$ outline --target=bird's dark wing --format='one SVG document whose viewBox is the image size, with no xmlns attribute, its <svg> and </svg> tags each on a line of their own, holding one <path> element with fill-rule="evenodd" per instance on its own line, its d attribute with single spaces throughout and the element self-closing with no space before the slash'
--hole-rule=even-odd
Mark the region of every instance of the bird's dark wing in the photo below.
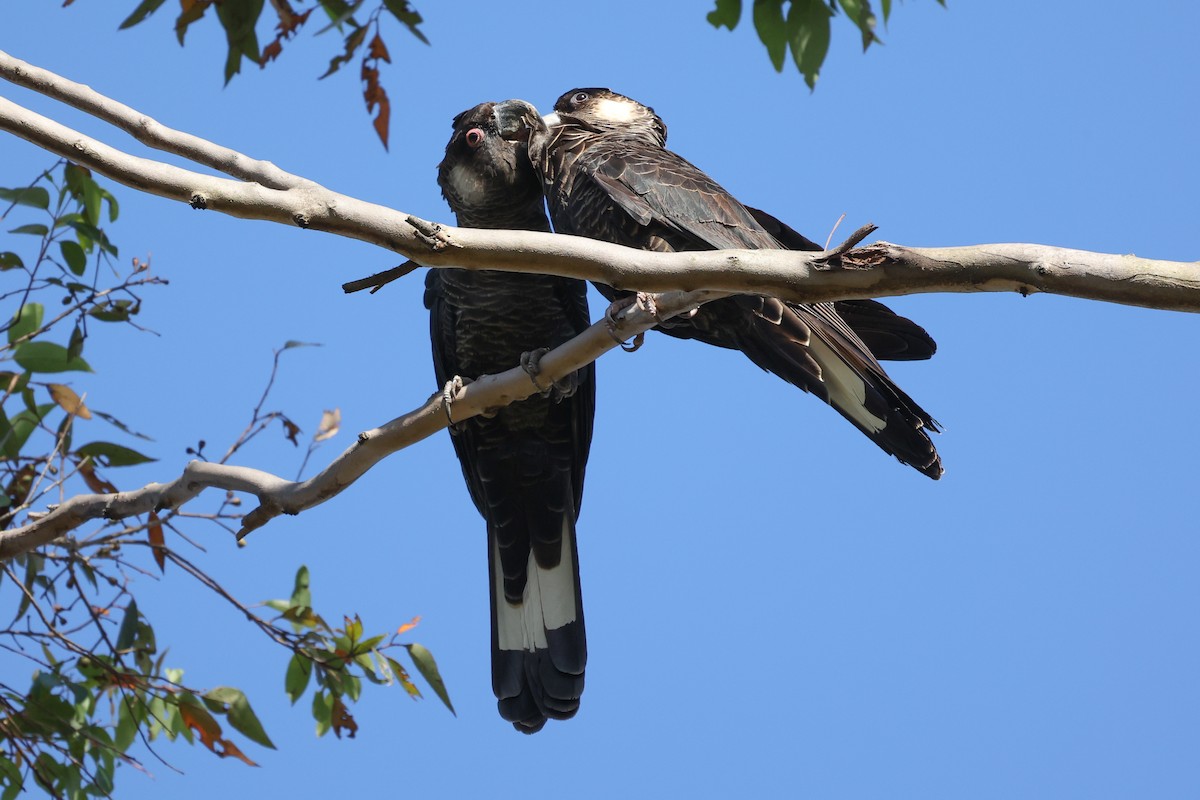
<svg viewBox="0 0 1200 800">
<path fill-rule="evenodd" d="M 758 366 L 825 400 L 885 451 L 934 479 L 943 474 L 939 458 L 926 430 L 938 430 L 934 419 L 893 383 L 869 349 L 830 304 L 799 305 L 757 295 L 739 295 L 705 305 L 690 319 L 667 323 L 664 332 L 742 351 Z M 672 251 L 707 249 L 778 249 L 784 246 L 762 226 L 746 208 L 709 177 L 677 154 L 641 140 L 602 136 L 577 153 L 558 190 L 548 196 L 556 229 L 646 249 Z"/>
<path fill-rule="evenodd" d="M 876 359 L 902 361 L 930 359 L 936 352 L 936 342 L 920 325 L 896 313 L 882 303 L 868 299 L 836 301 L 834 305 L 838 314 L 864 342 Z M 787 249 L 801 251 L 821 251 L 822 247 L 767 212 L 747 206 L 747 210 L 760 225 Z"/>
<path fill-rule="evenodd" d="M 526 734 L 539 730 L 548 718 L 563 719 L 575 715 L 583 689 L 586 647 L 576 536 L 595 407 L 594 365 L 577 371 L 572 384 L 460 423 L 450 435 L 473 502 L 486 521 L 489 559 L 493 687 L 501 715 Z M 439 382 L 496 373 L 517 366 L 523 353 L 559 345 L 590 325 L 584 282 L 557 277 L 498 272 L 445 269 L 429 271 L 426 286 L 435 372 Z M 518 146 L 495 136 L 489 103 L 459 115 L 438 176 L 443 193 L 463 226 L 548 230 L 539 182 Z"/>
</svg>

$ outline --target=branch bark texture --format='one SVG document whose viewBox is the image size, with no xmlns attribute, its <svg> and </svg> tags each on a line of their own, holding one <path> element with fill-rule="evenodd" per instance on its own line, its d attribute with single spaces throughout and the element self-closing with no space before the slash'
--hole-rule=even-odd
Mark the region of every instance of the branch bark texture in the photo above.
<svg viewBox="0 0 1200 800">
<path fill-rule="evenodd" d="M 651 253 L 587 239 L 535 232 L 468 229 L 430 223 L 400 211 L 350 197 L 192 135 L 176 131 L 81 84 L 71 82 L 0 52 L 0 77 L 68 103 L 113 124 L 152 147 L 179 155 L 233 177 L 217 177 L 134 156 L 106 145 L 4 99 L 0 99 L 0 128 L 133 188 L 238 217 L 273 221 L 360 239 L 397 252 L 425 266 L 532 272 L 596 280 L 620 288 L 648 291 L 693 290 L 763 293 L 802 303 L 929 292 L 1015 291 L 1025 294 L 1044 292 L 1171 310 L 1200 312 L 1200 262 L 1172 262 L 1027 244 L 987 245 L 946 248 L 915 248 L 879 243 L 838 255 L 784 251 L 720 251 L 685 253 Z"/>
</svg>

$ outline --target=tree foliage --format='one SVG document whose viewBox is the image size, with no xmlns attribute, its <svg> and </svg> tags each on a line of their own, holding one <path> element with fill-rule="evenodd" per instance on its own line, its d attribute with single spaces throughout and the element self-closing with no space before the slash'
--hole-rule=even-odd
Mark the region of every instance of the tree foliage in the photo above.
<svg viewBox="0 0 1200 800">
<path fill-rule="evenodd" d="M 244 692 L 229 685 L 202 690 L 183 683 L 184 669 L 168 664 L 147 610 L 136 602 L 136 577 L 156 573 L 193 578 L 239 610 L 262 634 L 286 650 L 285 692 L 294 704 L 310 690 L 317 734 L 353 735 L 358 727 L 348 707 L 360 697 L 363 682 L 400 685 L 412 698 L 421 696 L 407 669 L 391 654 L 401 647 L 437 696 L 453 710 L 431 654 L 421 645 L 399 641 L 416 620 L 386 634 L 366 635 L 358 616 L 346 616 L 341 626 L 331 625 L 314 611 L 308 569 L 300 566 L 290 598 L 263 604 L 272 614 L 263 616 L 229 594 L 217 580 L 186 558 L 180 548 L 191 545 L 177 511 L 164 509 L 135 520 L 111 521 L 14 558 L 0 566 L 0 587 L 14 616 L 0 632 L 0 647 L 31 664 L 29 686 L 0 685 L 0 797 L 8 799 L 36 785 L 54 797 L 73 798 L 113 794 L 118 763 L 142 769 L 137 753 L 162 738 L 200 744 L 216 755 L 254 764 L 245 743 L 274 748 Z M 145 289 L 166 285 L 137 257 L 122 269 L 109 230 L 120 214 L 117 200 L 88 170 L 64 160 L 18 189 L 0 188 L 0 217 L 10 226 L 7 248 L 0 253 L 4 345 L 0 346 L 0 518 L 5 529 L 26 523 L 47 503 L 85 490 L 100 494 L 117 492 L 120 468 L 151 461 L 152 439 L 91 403 L 85 379 L 92 369 L 84 356 L 113 324 L 136 327 Z M 264 412 L 265 391 L 246 429 L 220 461 L 227 460 L 253 438 L 279 423 L 285 437 L 296 445 L 301 428 L 280 412 Z M 228 492 L 212 512 L 193 516 L 225 528 L 240 517 L 240 499 Z M 325 412 L 313 444 L 336 433 L 337 412 Z M 189 454 L 205 459 L 202 441 Z M 297 345 L 291 342 L 276 352 L 275 369 L 281 354 Z"/>
<path fill-rule="evenodd" d="M 789 50 L 795 65 L 810 88 L 814 90 L 831 41 L 831 20 L 842 13 L 860 32 L 864 52 L 874 43 L 882 43 L 876 33 L 877 18 L 869 0 L 754 0 L 752 10 L 753 25 L 761 40 L 776 71 L 782 73 Z M 716 6 L 706 17 L 713 27 L 734 30 L 741 20 L 743 8 L 742 0 L 716 0 Z M 879 0 L 884 22 L 888 22 L 892 9 L 892 0 Z M 942 6 L 946 0 L 936 0 Z"/>
<path fill-rule="evenodd" d="M 335 32 L 341 38 L 322 80 L 358 58 L 363 99 L 368 113 L 373 115 L 373 125 L 385 149 L 388 145 L 391 107 L 381 76 L 382 64 L 391 62 L 384 23 L 389 18 L 425 45 L 430 43 L 422 29 L 423 17 L 408 0 L 379 0 L 370 4 L 363 0 L 275 0 L 268 5 L 275 17 L 264 20 L 265 0 L 182 0 L 173 27 L 181 47 L 191 26 L 206 16 L 209 9 L 226 36 L 227 50 L 223 68 L 226 84 L 241 71 L 244 60 L 265 68 L 308 24 L 312 13 L 320 8 L 327 23 L 315 30 L 317 35 Z M 842 14 L 859 30 L 864 53 L 871 44 L 882 42 L 876 34 L 877 18 L 870 0 L 752 0 L 752 22 L 777 73 L 783 71 L 788 51 L 809 88 L 814 90 L 831 41 L 831 19 Z M 714 27 L 734 30 L 742 19 L 743 0 L 716 0 L 715 8 L 706 17 Z M 167 0 L 141 0 L 119 26 L 123 30 L 145 22 Z M 879 0 L 885 26 L 892 12 L 892 0 Z M 273 33 L 265 47 L 259 41 Z"/>
</svg>

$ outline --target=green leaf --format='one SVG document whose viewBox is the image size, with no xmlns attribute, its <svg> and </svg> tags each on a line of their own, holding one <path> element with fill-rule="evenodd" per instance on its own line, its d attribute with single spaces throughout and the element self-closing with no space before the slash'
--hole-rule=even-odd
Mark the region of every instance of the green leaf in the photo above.
<svg viewBox="0 0 1200 800">
<path fill-rule="evenodd" d="M 881 4 L 884 21 L 886 25 L 891 13 L 891 0 L 881 0 Z"/>
<path fill-rule="evenodd" d="M 787 33 L 782 12 L 782 0 L 755 0 L 753 8 L 753 20 L 760 39 L 766 47 L 771 61 L 777 72 L 781 72 L 787 51 Z M 795 2 L 791 7 L 795 9 Z"/>
<path fill-rule="evenodd" d="M 50 231 L 45 225 L 39 224 L 27 224 L 11 230 L 10 233 L 17 234 L 28 234 L 40 236 L 44 236 Z"/>
<path fill-rule="evenodd" d="M 790 35 L 790 44 L 794 62 L 801 73 L 810 89 L 814 89 L 819 76 L 819 72 L 827 53 L 830 40 L 830 19 L 832 12 L 828 6 L 820 0 L 805 0 L 801 2 L 793 2 L 789 11 L 787 23 Z"/>
<path fill-rule="evenodd" d="M 331 59 L 328 69 L 319 79 L 323 79 L 334 73 L 344 64 L 349 62 L 363 42 L 368 31 L 367 27 L 356 27 L 353 31 L 344 38 L 344 52 Z"/>
<path fill-rule="evenodd" d="M 68 360 L 75 359 L 81 355 L 84 345 L 85 337 L 80 327 L 77 323 L 73 329 L 67 349 L 68 356 Z"/>
<path fill-rule="evenodd" d="M 48 190 L 39 186 L 31 186 L 19 189 L 10 189 L 0 188 L 0 200 L 43 210 L 48 209 L 50 198 Z"/>
<path fill-rule="evenodd" d="M 131 648 L 136 640 L 138 624 L 138 611 L 135 599 L 130 598 L 119 631 L 115 645 L 117 651 L 125 651 Z"/>
<path fill-rule="evenodd" d="M 69 240 L 63 240 L 59 244 L 63 258 L 71 272 L 78 276 L 82 276 L 86 269 L 86 255 L 81 247 L 77 242 Z"/>
<path fill-rule="evenodd" d="M 25 613 L 30 605 L 35 582 L 40 575 L 45 561 L 41 555 L 34 553 L 27 553 L 25 557 L 25 574 L 23 580 L 23 585 L 25 589 L 21 594 L 21 599 L 16 613 L 13 618 L 13 622 L 19 620 Z"/>
<path fill-rule="evenodd" d="M 0 252 L 0 271 L 5 271 L 11 269 L 24 267 L 24 263 L 18 254 L 8 251 Z"/>
<path fill-rule="evenodd" d="M 876 19 L 871 8 L 869 0 L 838 0 L 838 2 L 845 11 L 847 15 L 859 29 L 862 35 L 864 52 L 871 43 L 879 41 L 874 32 Z"/>
<path fill-rule="evenodd" d="M 90 252 L 94 244 L 98 244 L 103 251 L 114 257 L 118 254 L 117 248 L 111 244 L 103 230 L 85 221 L 71 221 L 66 224 L 75 231 L 81 245 L 85 251 Z"/>
<path fill-rule="evenodd" d="M 139 698 L 130 694 L 125 694 L 119 704 L 118 720 L 115 729 L 115 741 L 117 748 L 124 753 L 136 740 L 137 735 L 138 723 L 130 709 L 132 703 L 142 703 Z"/>
<path fill-rule="evenodd" d="M 741 0 L 716 0 L 716 8 L 707 15 L 708 22 L 718 29 L 724 25 L 731 31 L 735 29 L 740 20 L 742 9 Z"/>
<path fill-rule="evenodd" d="M 296 574 L 294 584 L 294 590 L 291 599 L 291 603 L 292 607 L 311 607 L 310 574 L 308 569 L 305 565 L 301 565 Z"/>
<path fill-rule="evenodd" d="M 119 30 L 123 30 L 138 24 L 144 20 L 164 3 L 166 0 L 143 0 L 135 9 L 119 26 Z"/>
<path fill-rule="evenodd" d="M 100 321 L 107 322 L 124 322 L 129 320 L 131 316 L 140 310 L 139 305 L 130 299 L 104 300 L 87 311 L 88 315 Z"/>
<path fill-rule="evenodd" d="M 356 0 L 352 3 L 348 3 L 343 0 L 320 0 L 321 4 L 331 21 L 328 25 L 317 31 L 315 35 L 319 35 L 334 28 L 339 28 L 344 23 L 348 21 L 356 28 L 360 27 L 352 18 L 354 14 L 362 4 L 364 0 Z"/>
<path fill-rule="evenodd" d="M 5 434 L 2 447 L 4 454 L 14 458 L 18 455 L 31 434 L 49 411 L 57 406 L 53 403 L 35 407 L 34 411 L 22 411 L 11 418 L 11 431 Z"/>
<path fill-rule="evenodd" d="M 17 346 L 14 352 L 14 360 L 26 371 L 40 373 L 53 373 L 69 371 L 81 371 L 92 372 L 91 367 L 81 358 L 69 358 L 67 349 L 51 342 L 27 341 Z"/>
<path fill-rule="evenodd" d="M 85 215 L 88 222 L 97 227 L 100 223 L 100 219 L 102 200 L 102 196 L 100 188 L 93 180 L 89 179 L 84 185 L 84 195 Z"/>
<path fill-rule="evenodd" d="M 316 734 L 319 738 L 329 732 L 331 725 L 333 698 L 324 691 L 315 692 L 312 704 L 312 715 L 316 723 Z"/>
<path fill-rule="evenodd" d="M 180 45 L 183 46 L 187 29 L 193 23 L 203 17 L 205 13 L 210 6 L 206 3 L 197 2 L 188 7 L 180 14 L 175 23 L 175 28 L 177 39 Z"/>
<path fill-rule="evenodd" d="M 221 25 L 225 29 L 228 48 L 225 70 L 225 81 L 226 85 L 240 71 L 241 61 L 244 56 L 257 64 L 261 59 L 255 28 L 264 6 L 264 0 L 244 0 L 236 3 L 224 2 L 216 5 L 217 14 Z"/>
<path fill-rule="evenodd" d="M 8 340 L 11 345 L 36 331 L 41 327 L 44 315 L 44 308 L 40 303 L 27 302 L 16 313 L 8 332 Z"/>
<path fill-rule="evenodd" d="M 81 446 L 74 452 L 78 455 L 91 457 L 103 466 L 114 467 L 129 466 L 156 461 L 157 459 L 149 457 L 127 447 L 107 442 L 97 441 Z"/>
<path fill-rule="evenodd" d="M 71 414 L 67 414 L 62 419 L 56 429 L 55 434 L 55 442 L 62 442 L 61 446 L 64 451 L 69 451 L 72 443 L 72 438 L 73 418 Z"/>
<path fill-rule="evenodd" d="M 218 702 L 226 706 L 225 713 L 231 726 L 252 741 L 267 748 L 276 749 L 250 705 L 245 695 L 241 690 L 231 687 L 218 687 L 205 694 L 204 699 Z"/>
<path fill-rule="evenodd" d="M 93 415 L 102 419 L 121 430 L 125 433 L 145 441 L 154 441 L 152 437 L 146 435 L 133 430 L 125 424 L 113 416 L 103 412 L 92 409 Z"/>
<path fill-rule="evenodd" d="M 405 0 L 384 0 L 384 5 L 396 19 L 407 27 L 411 34 L 428 46 L 429 41 L 418 27 L 423 21 L 422 16 Z"/>
<path fill-rule="evenodd" d="M 312 674 L 312 662 L 299 654 L 294 654 L 288 664 L 285 676 L 285 691 L 293 706 L 306 690 Z"/>
<path fill-rule="evenodd" d="M 102 188 L 100 191 L 103 197 L 107 202 L 109 206 L 109 221 L 114 222 L 119 218 L 119 205 L 115 197 L 109 192 Z"/>
<path fill-rule="evenodd" d="M 0 796 L 0 800 L 15 800 L 20 794 L 24 788 L 23 776 L 17 765 L 7 758 L 0 756 L 0 774 L 4 779 L 0 783 L 6 787 Z"/>
<path fill-rule="evenodd" d="M 456 716 L 445 685 L 441 677 L 432 653 L 426 648 L 419 644 L 405 645 L 417 669 L 449 710 Z"/>
<path fill-rule="evenodd" d="M 406 669 L 396 660 L 389 657 L 385 657 L 387 663 L 397 680 L 413 700 L 421 697 L 419 689 L 411 680 Z"/>
</svg>

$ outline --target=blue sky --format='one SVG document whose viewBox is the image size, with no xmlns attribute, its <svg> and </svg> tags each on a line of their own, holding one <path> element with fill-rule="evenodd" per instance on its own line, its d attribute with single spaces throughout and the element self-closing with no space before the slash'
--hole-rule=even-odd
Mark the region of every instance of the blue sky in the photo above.
<svg viewBox="0 0 1200 800">
<path fill-rule="evenodd" d="M 307 796 L 361 792 L 434 796 L 563 791 L 571 797 L 728 796 L 851 798 L 1191 798 L 1200 794 L 1200 541 L 1197 528 L 1196 317 L 1051 296 L 924 295 L 890 301 L 939 339 L 937 357 L 889 371 L 947 430 L 937 439 L 948 473 L 936 484 L 890 460 L 823 404 L 773 380 L 739 356 L 657 337 L 636 355 L 610 354 L 599 364 L 599 412 L 579 535 L 589 639 L 588 685 L 579 716 L 527 739 L 497 717 L 489 684 L 484 534 L 444 435 L 391 458 L 335 501 L 257 532 L 246 550 L 204 528 L 199 562 L 246 600 L 286 596 L 299 563 L 310 565 L 318 610 L 359 613 L 370 630 L 424 616 L 413 636 L 437 655 L 459 715 L 374 687 L 356 708 L 357 740 L 314 739 L 307 707 L 290 708 L 282 690 L 285 657 L 217 600 L 176 574 L 144 587 L 141 604 L 192 685 L 244 687 L 280 750 L 250 749 L 261 770 L 180 745 L 160 748 L 183 777 L 147 756 L 153 779 L 126 771 L 120 797 Z M 883 45 L 864 56 L 842 21 L 815 94 L 792 71 L 776 76 L 750 27 L 717 32 L 703 20 L 708 4 L 420 4 L 432 48 L 391 32 L 392 150 L 382 151 L 361 108 L 354 69 L 318 83 L 332 42 L 293 42 L 280 62 L 221 87 L 219 32 L 195 28 L 184 50 L 175 45 L 167 12 L 130 32 L 114 30 L 132 4 L 13 2 L 7 3 L 0 49 L 88 84 L 157 118 L 349 193 L 432 219 L 450 219 L 433 179 L 453 114 L 483 100 L 520 96 L 544 107 L 570 87 L 606 85 L 653 105 L 670 126 L 671 146 L 738 195 L 820 240 L 843 212 L 848 230 L 872 220 L 886 240 L 923 247 L 1014 241 L 1195 261 L 1200 210 L 1198 6 L 1181 0 L 1118 12 L 1087 2 L 898 3 Z M 141 321 L 159 336 L 118 331 L 88 356 L 98 373 L 75 381 L 93 404 L 153 434 L 158 462 L 124 478 L 131 487 L 177 474 L 197 438 L 223 445 L 240 431 L 263 385 L 273 349 L 290 338 L 324 345 L 287 353 L 273 402 L 312 432 L 324 407 L 341 407 L 344 431 L 322 456 L 425 398 L 434 389 L 419 275 L 371 296 L 343 296 L 339 284 L 396 264 L 396 256 L 337 237 L 227 218 L 121 190 L 122 218 L 113 232 L 125 255 L 148 255 L 171 286 L 151 292 Z M 28 144 L 0 135 L 0 185 L 36 174 L 49 160 Z M 240 462 L 293 475 L 301 457 L 280 437 L 254 445 Z M 122 146 L 129 138 L 63 109 L 57 116 Z M 56 106 L 5 84 L 0 94 L 44 111 Z M 0 666 L 6 676 L 26 669 L 9 657 Z"/>
</svg>

